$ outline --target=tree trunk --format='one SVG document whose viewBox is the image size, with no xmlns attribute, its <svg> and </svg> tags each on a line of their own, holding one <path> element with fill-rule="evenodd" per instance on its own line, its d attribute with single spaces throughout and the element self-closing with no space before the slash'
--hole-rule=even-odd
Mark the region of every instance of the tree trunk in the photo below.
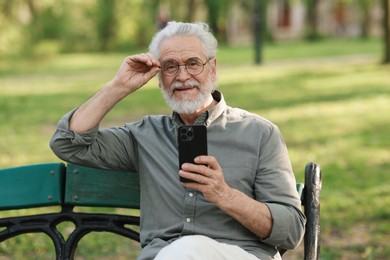
<svg viewBox="0 0 390 260">
<path fill-rule="evenodd" d="M 370 11 L 371 6 L 369 5 L 365 6 L 363 6 L 362 10 L 363 16 L 361 26 L 361 36 L 363 39 L 367 39 L 369 36 L 369 27 L 371 18 Z"/>
<path fill-rule="evenodd" d="M 265 25 L 266 5 L 264 0 L 256 0 L 255 3 L 253 16 L 253 35 L 254 39 L 255 55 L 255 64 L 261 64 L 263 59 L 262 56 L 263 45 L 264 41 L 265 29 Z"/>
<path fill-rule="evenodd" d="M 383 29 L 384 49 L 384 57 L 383 62 L 386 64 L 390 64 L 390 19 L 389 15 L 390 11 L 390 0 L 382 0 L 384 13 L 383 16 Z"/>
<path fill-rule="evenodd" d="M 318 4 L 320 0 L 308 0 L 307 5 L 308 15 L 307 13 L 308 28 L 308 32 L 306 38 L 309 40 L 317 40 L 321 37 L 319 37 L 318 26 Z"/>
<path fill-rule="evenodd" d="M 1 13 L 5 16 L 3 17 L 12 18 L 12 9 L 13 1 L 11 0 L 7 1 L 4 1 L 4 3 L 2 3 L 1 9 Z"/>
<path fill-rule="evenodd" d="M 97 19 L 98 19 L 97 24 L 97 30 L 100 43 L 100 51 L 108 51 L 112 48 L 111 44 L 116 33 L 116 27 L 115 4 L 115 0 L 101 0 L 98 2 Z"/>
<path fill-rule="evenodd" d="M 204 2 L 208 11 L 208 23 L 211 29 L 218 40 L 220 40 L 219 29 L 218 24 L 218 20 L 220 15 L 220 11 L 221 7 L 219 6 L 220 2 L 221 1 L 213 0 L 205 0 L 205 2 Z"/>
<path fill-rule="evenodd" d="M 189 0 L 188 3 L 187 13 L 186 17 L 186 21 L 189 22 L 193 22 L 194 20 L 195 11 L 196 7 L 196 3 L 194 2 L 197 0 Z"/>
<path fill-rule="evenodd" d="M 42 27 L 40 23 L 37 18 L 38 18 L 38 10 L 36 4 L 34 0 L 26 0 L 26 3 L 28 7 L 31 17 L 31 22 L 29 26 L 29 30 L 30 40 L 32 44 L 34 44 L 40 41 L 42 36 Z"/>
</svg>

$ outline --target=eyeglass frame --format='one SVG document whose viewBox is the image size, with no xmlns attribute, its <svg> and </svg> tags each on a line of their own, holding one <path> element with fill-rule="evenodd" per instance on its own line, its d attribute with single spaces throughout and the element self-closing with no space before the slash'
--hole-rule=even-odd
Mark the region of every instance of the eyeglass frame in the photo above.
<svg viewBox="0 0 390 260">
<path fill-rule="evenodd" d="M 179 72 L 181 66 L 184 66 L 186 72 L 192 76 L 196 76 L 202 73 L 206 64 L 215 57 L 210 57 L 204 64 L 201 59 L 197 57 L 192 57 L 188 59 L 185 64 L 179 64 L 179 62 L 174 59 L 168 59 L 162 62 L 161 65 L 161 73 L 166 76 L 176 76 Z M 200 61 L 200 64 L 202 64 L 202 68 L 199 73 L 195 74 L 189 72 L 187 68 L 188 62 L 192 60 L 194 59 Z M 177 71 L 173 74 L 166 74 L 162 68 L 165 67 L 162 65 L 169 61 L 173 61 L 177 63 Z"/>
</svg>

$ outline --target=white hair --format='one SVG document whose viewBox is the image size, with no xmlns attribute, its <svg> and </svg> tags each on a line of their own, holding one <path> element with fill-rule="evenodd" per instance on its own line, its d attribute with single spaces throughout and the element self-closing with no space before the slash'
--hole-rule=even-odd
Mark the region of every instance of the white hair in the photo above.
<svg viewBox="0 0 390 260">
<path fill-rule="evenodd" d="M 171 21 L 167 25 L 164 29 L 155 34 L 149 46 L 149 52 L 155 57 L 159 60 L 160 54 L 160 48 L 161 44 L 164 40 L 177 35 L 191 36 L 195 36 L 199 38 L 203 46 L 205 53 L 208 58 L 212 58 L 216 57 L 217 50 L 218 46 L 217 40 L 211 32 L 209 26 L 205 23 L 197 22 L 199 23 L 187 23 Z"/>
</svg>

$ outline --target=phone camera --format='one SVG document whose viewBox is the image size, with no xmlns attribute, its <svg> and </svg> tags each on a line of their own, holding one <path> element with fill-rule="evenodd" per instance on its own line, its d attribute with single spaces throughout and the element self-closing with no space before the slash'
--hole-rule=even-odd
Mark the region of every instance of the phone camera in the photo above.
<svg viewBox="0 0 390 260">
<path fill-rule="evenodd" d="M 180 137 L 181 141 L 189 141 L 193 140 L 194 136 L 194 129 L 191 127 L 184 127 L 180 129 Z"/>
</svg>

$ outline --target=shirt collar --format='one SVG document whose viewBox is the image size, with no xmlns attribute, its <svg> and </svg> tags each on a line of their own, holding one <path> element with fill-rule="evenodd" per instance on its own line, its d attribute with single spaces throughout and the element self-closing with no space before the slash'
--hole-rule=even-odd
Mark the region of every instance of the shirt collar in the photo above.
<svg viewBox="0 0 390 260">
<path fill-rule="evenodd" d="M 207 126 L 209 125 L 217 118 L 222 114 L 226 107 L 226 103 L 223 96 L 221 92 L 217 90 L 215 90 L 212 94 L 214 100 L 218 102 L 215 106 L 206 111 L 202 112 L 195 122 L 195 124 L 203 124 Z M 174 111 L 173 110 L 172 116 L 172 120 L 174 124 L 178 126 L 183 125 L 183 124 L 178 113 Z"/>
</svg>

